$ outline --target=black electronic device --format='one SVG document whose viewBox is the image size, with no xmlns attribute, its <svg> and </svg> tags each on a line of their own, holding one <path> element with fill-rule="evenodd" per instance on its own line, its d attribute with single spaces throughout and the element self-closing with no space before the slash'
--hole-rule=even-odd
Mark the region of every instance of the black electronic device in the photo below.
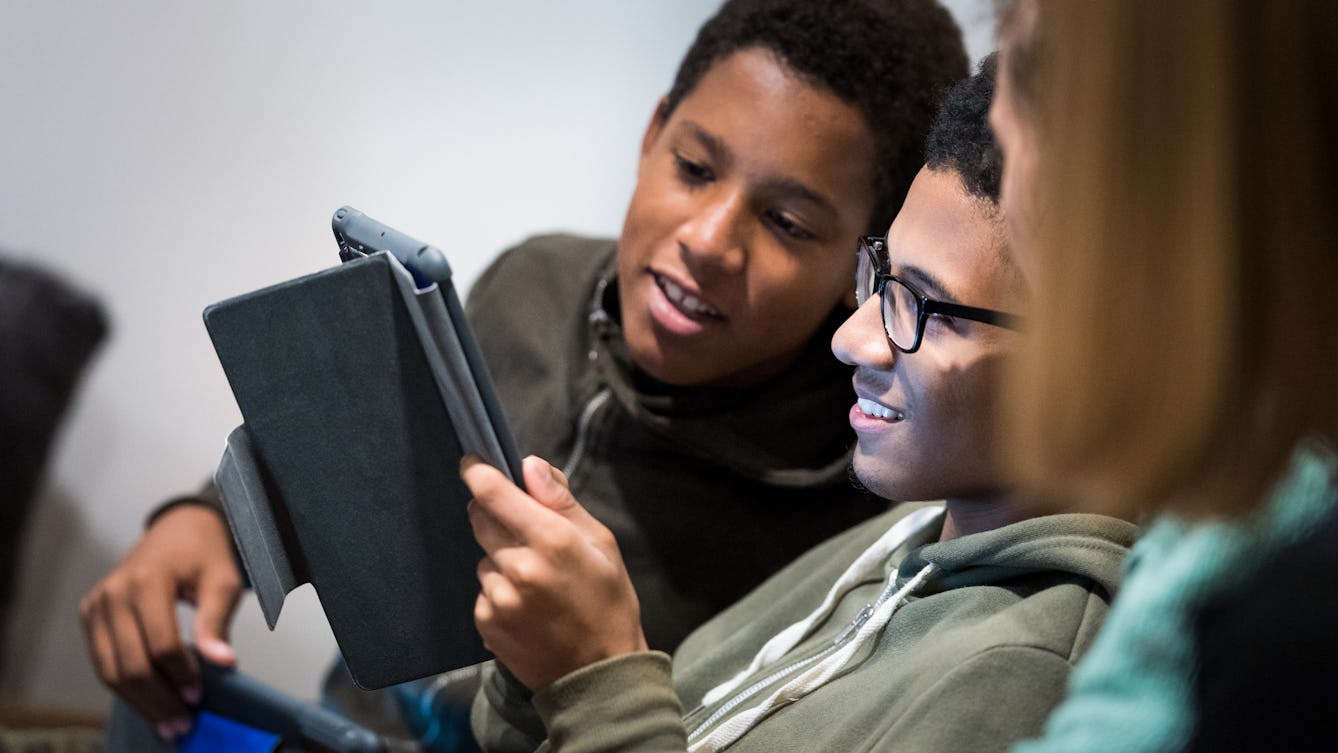
<svg viewBox="0 0 1338 753">
<path fill-rule="evenodd" d="M 462 456 L 475 453 L 520 484 L 520 460 L 454 286 L 444 253 L 344 206 L 332 221 L 343 264 L 213 304 L 204 311 L 205 323 L 245 422 L 232 433 L 215 476 L 238 551 L 267 621 L 273 629 L 287 593 L 304 583 L 312 583 L 354 682 L 369 690 L 453 670 L 489 657 L 472 622 L 481 554 L 467 517 L 470 494 L 458 475 Z"/>
<path fill-rule="evenodd" d="M 240 670 L 212 665 L 197 654 L 201 670 L 202 692 L 191 733 L 174 741 L 167 741 L 157 735 L 152 725 L 119 699 L 114 702 L 102 753 L 192 753 L 196 751 L 274 750 L 278 753 L 386 753 L 388 746 L 385 740 L 372 731 L 316 703 L 297 699 Z"/>
<path fill-rule="evenodd" d="M 386 745 L 380 737 L 371 731 L 317 704 L 296 699 L 237 669 L 216 667 L 200 659 L 203 689 L 200 709 L 276 735 L 290 744 L 296 744 L 305 750 L 329 751 L 333 753 L 385 753 Z"/>
</svg>

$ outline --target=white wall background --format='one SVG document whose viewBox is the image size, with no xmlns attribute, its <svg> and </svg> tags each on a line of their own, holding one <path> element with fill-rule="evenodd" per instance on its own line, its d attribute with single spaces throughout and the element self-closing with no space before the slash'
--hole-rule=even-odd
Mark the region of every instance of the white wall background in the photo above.
<svg viewBox="0 0 1338 753">
<path fill-rule="evenodd" d="M 76 613 L 78 600 L 137 538 L 146 511 L 171 494 L 195 487 L 213 470 L 227 431 L 241 420 L 199 317 L 208 303 L 338 263 L 328 219 L 345 203 L 448 251 L 463 290 L 500 249 L 534 232 L 556 229 L 616 235 L 632 187 L 639 135 L 697 27 L 719 0 L 403 1 L 372 4 L 338 0 L 233 0 L 229 2 L 0 0 L 0 250 L 55 268 L 106 303 L 114 327 L 66 421 L 28 530 L 16 614 L 11 617 L 0 694 L 20 702 L 101 710 L 109 700 L 86 661 Z M 232 633 L 246 669 L 297 696 L 312 698 L 335 645 L 310 586 L 291 594 L 276 631 L 270 634 L 253 599 L 245 599 Z M 948 1 L 964 28 L 974 58 L 991 48 L 991 0 Z"/>
</svg>

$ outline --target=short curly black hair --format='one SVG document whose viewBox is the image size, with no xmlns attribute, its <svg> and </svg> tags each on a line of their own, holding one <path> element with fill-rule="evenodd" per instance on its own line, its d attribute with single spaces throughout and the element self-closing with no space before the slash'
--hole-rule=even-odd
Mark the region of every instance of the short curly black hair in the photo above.
<svg viewBox="0 0 1338 753">
<path fill-rule="evenodd" d="M 999 201 L 1003 160 L 988 119 L 988 115 L 995 87 L 997 67 L 997 53 L 993 53 L 982 60 L 977 73 L 953 86 L 945 96 L 927 141 L 925 155 L 925 167 L 936 170 L 948 169 L 956 173 L 969 193 L 997 205 Z"/>
<path fill-rule="evenodd" d="M 969 64 L 959 27 L 946 9 L 933 0 L 728 0 L 701 28 L 682 61 L 661 113 L 665 120 L 716 63 L 743 49 L 762 48 L 772 53 L 797 75 L 858 108 L 874 136 L 877 163 L 874 167 L 875 209 L 867 230 L 882 234 L 900 208 L 913 178 L 923 164 L 924 146 L 942 91 L 968 74 Z"/>
</svg>

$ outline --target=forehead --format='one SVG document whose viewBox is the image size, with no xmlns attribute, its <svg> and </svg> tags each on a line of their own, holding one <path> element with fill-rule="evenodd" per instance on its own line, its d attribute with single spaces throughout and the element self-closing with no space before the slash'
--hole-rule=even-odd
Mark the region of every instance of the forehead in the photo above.
<svg viewBox="0 0 1338 753">
<path fill-rule="evenodd" d="M 958 303 L 1007 310 L 1015 308 L 1017 294 L 1007 262 L 1003 227 L 997 211 L 983 200 L 968 193 L 955 172 L 923 168 L 915 179 L 903 206 L 888 232 L 888 255 L 892 273 L 915 279 L 919 273 L 941 284 L 946 297 Z M 925 290 L 925 294 L 935 298 L 938 292 Z"/>
<path fill-rule="evenodd" d="M 748 48 L 718 60 L 673 111 L 665 129 L 671 138 L 692 138 L 696 128 L 714 135 L 729 149 L 739 168 L 754 174 L 793 179 L 829 193 L 872 192 L 873 135 L 859 109 L 826 90 L 810 84 L 778 60 L 774 54 L 761 48 Z"/>
</svg>

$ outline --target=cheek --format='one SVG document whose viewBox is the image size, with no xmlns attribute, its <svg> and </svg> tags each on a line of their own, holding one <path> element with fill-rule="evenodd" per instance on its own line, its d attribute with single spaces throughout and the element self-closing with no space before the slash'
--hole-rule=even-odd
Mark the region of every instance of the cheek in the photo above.
<svg viewBox="0 0 1338 753">
<path fill-rule="evenodd" d="M 647 189 L 643 186 L 638 186 L 631 199 L 625 217 L 621 240 L 621 246 L 625 253 L 631 252 L 635 253 L 638 249 L 638 243 L 646 237 L 652 234 L 654 219 L 657 214 L 655 210 L 656 197 Z"/>
<path fill-rule="evenodd" d="M 902 356 L 901 371 L 917 440 L 935 448 L 934 455 L 956 455 L 957 447 L 974 443 L 974 426 L 977 403 L 971 370 L 926 347 L 916 353 Z"/>
<path fill-rule="evenodd" d="M 997 389 L 996 370 L 994 363 L 981 363 L 949 380 L 938 407 L 943 428 L 940 438 L 945 452 L 955 459 L 964 478 L 980 475 L 992 476 L 994 446 L 997 432 L 995 411 L 997 406 L 996 393 Z"/>
<path fill-rule="evenodd" d="M 846 296 L 854 291 L 854 269 L 852 264 L 848 273 L 839 265 L 795 264 L 787 260 L 759 256 L 750 263 L 750 273 L 747 285 L 752 310 L 765 312 L 769 328 L 797 333 L 798 339 L 806 339 Z"/>
<path fill-rule="evenodd" d="M 643 168 L 633 192 L 625 217 L 622 233 L 624 243 L 633 244 L 637 241 L 648 243 L 670 232 L 692 212 L 691 194 L 684 190 L 671 173 L 667 173 L 658 163 Z"/>
</svg>

